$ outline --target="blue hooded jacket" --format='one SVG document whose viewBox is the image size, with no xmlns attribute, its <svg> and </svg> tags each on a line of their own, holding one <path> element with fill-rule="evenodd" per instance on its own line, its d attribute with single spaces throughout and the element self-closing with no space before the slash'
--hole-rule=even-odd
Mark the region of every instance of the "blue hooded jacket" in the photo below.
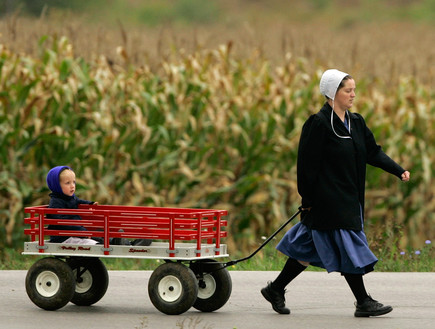
<svg viewBox="0 0 435 329">
<path fill-rule="evenodd" d="M 46 182 L 47 180 L 47 185 L 52 192 L 50 195 L 50 199 L 49 208 L 74 209 L 78 209 L 79 204 L 93 204 L 93 201 L 82 200 L 78 198 L 75 194 L 71 196 L 65 195 L 62 191 L 59 180 L 59 176 L 61 172 L 67 169 L 72 170 L 69 166 L 58 166 L 51 169 L 47 175 Z M 70 230 L 85 231 L 86 229 L 82 226 L 54 225 L 49 225 L 47 229 L 58 230 Z M 61 214 L 57 215 L 53 214 L 47 214 L 46 218 L 61 219 L 74 219 L 72 220 L 82 219 L 77 215 L 71 215 Z M 67 236 L 50 236 L 50 242 L 58 243 L 62 243 L 70 237 Z"/>
</svg>

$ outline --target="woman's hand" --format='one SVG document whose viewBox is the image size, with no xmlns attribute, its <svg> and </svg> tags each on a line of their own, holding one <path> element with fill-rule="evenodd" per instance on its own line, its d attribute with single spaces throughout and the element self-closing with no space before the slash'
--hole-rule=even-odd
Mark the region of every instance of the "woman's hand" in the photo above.
<svg viewBox="0 0 435 329">
<path fill-rule="evenodd" d="M 408 171 L 404 171 L 406 172 L 403 172 L 401 176 L 401 180 L 406 182 L 409 181 L 410 177 L 410 172 Z"/>
</svg>

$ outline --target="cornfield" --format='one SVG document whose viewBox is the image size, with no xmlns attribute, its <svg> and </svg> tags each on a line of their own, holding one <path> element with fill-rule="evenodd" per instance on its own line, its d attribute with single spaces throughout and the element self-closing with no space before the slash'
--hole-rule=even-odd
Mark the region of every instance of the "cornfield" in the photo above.
<svg viewBox="0 0 435 329">
<path fill-rule="evenodd" d="M 213 49 L 200 48 L 191 52 L 178 51 L 176 56 L 163 58 L 152 66 L 132 64 L 126 47 L 118 47 L 116 64 L 102 55 L 89 60 L 76 55 L 73 45 L 66 37 L 42 37 L 34 54 L 26 55 L 12 50 L 0 43 L 0 247 L 19 245 L 23 240 L 23 207 L 47 203 L 49 192 L 45 184 L 45 176 L 50 168 L 57 165 L 70 165 L 77 174 L 78 195 L 82 198 L 110 204 L 217 208 L 229 210 L 229 252 L 246 251 L 258 243 L 259 237 L 273 232 L 287 216 L 296 210 L 300 201 L 296 187 L 296 158 L 299 137 L 302 125 L 309 115 L 318 111 L 324 101 L 318 90 L 318 82 L 325 67 L 318 63 L 313 65 L 287 52 L 280 64 L 267 60 L 257 50 L 244 57 L 233 56 L 231 41 Z M 357 78 L 358 99 L 355 110 L 362 114 L 387 154 L 413 173 L 411 181 L 405 184 L 378 169 L 368 168 L 366 204 L 366 222 L 369 238 L 396 231 L 398 226 L 402 235 L 389 238 L 388 242 L 406 246 L 419 245 L 425 240 L 434 238 L 435 200 L 434 196 L 435 128 L 434 89 L 408 74 L 391 81 L 379 80 L 368 77 Z"/>
</svg>

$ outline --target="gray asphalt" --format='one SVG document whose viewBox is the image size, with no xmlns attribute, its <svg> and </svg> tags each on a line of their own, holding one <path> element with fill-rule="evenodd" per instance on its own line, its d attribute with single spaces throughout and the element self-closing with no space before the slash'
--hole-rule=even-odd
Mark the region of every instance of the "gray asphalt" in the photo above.
<svg viewBox="0 0 435 329">
<path fill-rule="evenodd" d="M 34 305 L 27 296 L 24 282 L 27 271 L 0 271 L 0 328 L 16 329 L 21 328 L 64 328 L 129 328 L 134 329 L 155 328 L 204 329 L 221 328 L 237 329 L 276 328 L 368 328 L 415 329 L 435 328 L 435 273 L 386 273 L 374 272 L 365 276 L 366 288 L 373 298 L 394 307 L 394 311 L 381 317 L 369 318 L 357 318 L 353 317 L 354 307 L 354 299 L 344 279 L 337 273 L 328 274 L 324 272 L 304 272 L 289 285 L 286 295 L 287 304 L 291 309 L 291 315 L 280 315 L 274 312 L 259 292 L 268 280 L 273 280 L 279 272 L 230 271 L 233 284 L 233 290 L 229 301 L 220 309 L 212 313 L 202 313 L 192 308 L 182 315 L 170 316 L 160 313 L 151 303 L 148 296 L 147 286 L 151 271 L 109 271 L 109 287 L 107 293 L 98 303 L 88 307 L 79 307 L 71 303 L 56 311 L 45 311 Z"/>
</svg>

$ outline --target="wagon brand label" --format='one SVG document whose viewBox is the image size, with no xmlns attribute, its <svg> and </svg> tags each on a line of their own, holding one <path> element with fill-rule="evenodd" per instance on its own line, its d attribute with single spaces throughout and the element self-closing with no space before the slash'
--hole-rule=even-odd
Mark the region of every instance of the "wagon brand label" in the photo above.
<svg viewBox="0 0 435 329">
<path fill-rule="evenodd" d="M 72 250 L 74 251 L 78 249 L 76 247 L 68 246 L 61 246 L 60 249 L 63 250 Z"/>
<path fill-rule="evenodd" d="M 92 249 L 89 247 L 85 247 L 81 246 L 77 247 L 69 246 L 60 246 L 59 249 L 64 250 L 68 250 L 77 251 L 75 250 L 84 251 L 89 251 Z"/>
<path fill-rule="evenodd" d="M 142 249 L 130 248 L 129 251 L 129 253 L 138 253 L 136 252 L 142 253 L 146 253 L 150 251 L 147 249 Z"/>
</svg>

